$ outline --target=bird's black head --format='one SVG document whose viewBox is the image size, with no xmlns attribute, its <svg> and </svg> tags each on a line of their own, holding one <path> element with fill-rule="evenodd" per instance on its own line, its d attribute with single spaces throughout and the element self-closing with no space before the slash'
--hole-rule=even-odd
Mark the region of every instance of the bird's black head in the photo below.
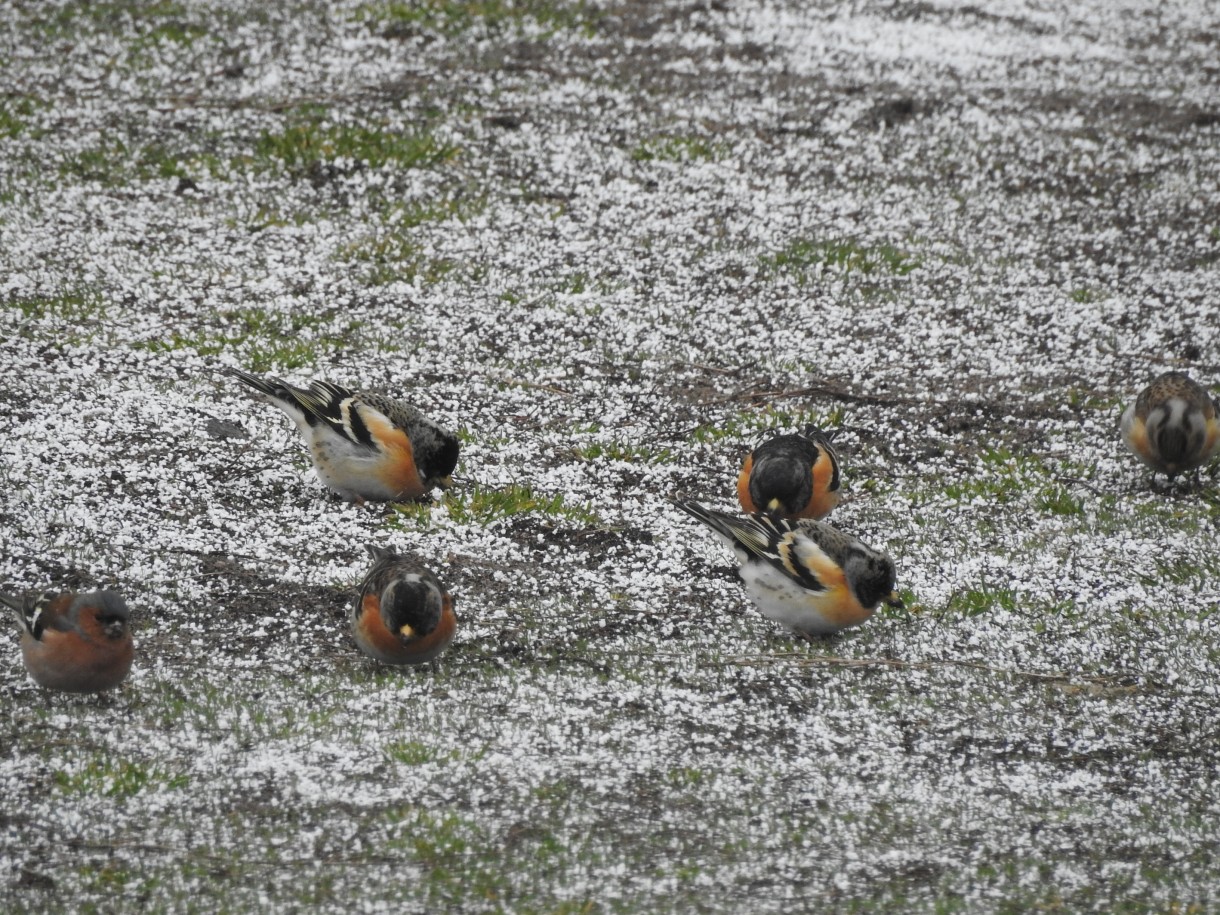
<svg viewBox="0 0 1220 915">
<path fill-rule="evenodd" d="M 844 568 L 849 585 L 862 606 L 871 610 L 884 601 L 889 605 L 898 601 L 895 591 L 896 572 L 892 561 L 887 555 L 870 551 L 853 554 L 845 564 Z"/>
<path fill-rule="evenodd" d="M 794 514 L 804 508 L 813 494 L 809 463 L 793 461 L 781 455 L 765 455 L 755 460 L 753 472 L 749 481 L 750 496 L 760 511 L 777 511 L 782 514 Z"/>
<path fill-rule="evenodd" d="M 440 440 L 435 456 L 432 458 L 428 476 L 446 479 L 452 474 L 457 465 L 459 453 L 459 443 L 456 437 L 448 435 Z"/>
<path fill-rule="evenodd" d="M 410 573 L 394 579 L 382 591 L 380 605 L 383 622 L 390 631 L 403 640 L 422 637 L 430 633 L 439 625 L 443 608 L 443 596 L 435 583 L 418 574 Z"/>
</svg>

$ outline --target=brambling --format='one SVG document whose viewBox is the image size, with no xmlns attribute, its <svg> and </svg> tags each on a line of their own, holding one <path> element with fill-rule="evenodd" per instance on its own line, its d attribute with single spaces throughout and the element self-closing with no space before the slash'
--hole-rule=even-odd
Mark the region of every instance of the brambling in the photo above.
<svg viewBox="0 0 1220 915">
<path fill-rule="evenodd" d="M 695 501 L 675 501 L 675 506 L 708 526 L 734 550 L 745 587 L 763 615 L 787 627 L 803 638 L 827 635 L 868 620 L 881 602 L 902 607 L 895 589 L 895 567 L 890 558 L 824 522 L 806 519 L 792 520 L 756 513 L 743 518 L 707 508 Z"/>
<path fill-rule="evenodd" d="M 809 518 L 822 519 L 839 503 L 841 483 L 838 457 L 831 444 L 832 435 L 823 434 L 813 425 L 798 433 L 773 436 L 760 443 L 747 457 L 738 478 L 737 491 L 739 502 L 746 513 L 765 512 L 789 519 Z"/>
<path fill-rule="evenodd" d="M 447 488 L 458 459 L 458 438 L 427 418 L 413 405 L 378 394 L 352 391 L 324 381 L 314 380 L 306 390 L 274 378 L 262 378 L 232 367 L 222 369 L 264 396 L 292 419 L 306 441 L 319 479 L 343 498 L 353 502 L 410 500 L 419 498 L 438 486 Z"/>
<path fill-rule="evenodd" d="M 397 665 L 420 664 L 435 659 L 452 642 L 457 624 L 453 599 L 435 575 L 425 568 L 390 550 L 369 545 L 368 550 L 374 562 L 362 583 L 352 614 L 351 623 L 353 636 L 359 648 L 367 655 L 384 663 Z"/>
<path fill-rule="evenodd" d="M 1166 473 L 1171 480 L 1179 473 L 1201 467 L 1220 450 L 1220 425 L 1217 421 L 1220 405 L 1199 385 L 1182 372 L 1171 371 L 1161 375 L 1139 394 L 1136 400 L 1123 414 L 1120 425 L 1122 436 L 1129 447 L 1151 470 Z"/>
<path fill-rule="evenodd" d="M 113 591 L 85 593 L 47 591 L 35 599 L 28 596 L 23 599 L 0 591 L 0 602 L 11 609 L 21 629 L 20 642 L 25 666 L 35 682 L 46 688 L 75 693 L 96 693 L 116 687 L 127 677 L 132 664 L 134 649 L 129 623 L 130 611 L 123 599 Z"/>
</svg>

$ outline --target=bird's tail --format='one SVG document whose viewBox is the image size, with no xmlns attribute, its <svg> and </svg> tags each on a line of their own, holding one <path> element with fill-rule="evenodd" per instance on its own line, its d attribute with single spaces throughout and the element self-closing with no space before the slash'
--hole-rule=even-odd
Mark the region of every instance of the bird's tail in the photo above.
<svg viewBox="0 0 1220 915">
<path fill-rule="evenodd" d="M 709 527 L 731 545 L 735 542 L 742 542 L 743 524 L 742 520 L 726 513 L 711 509 L 694 500 L 682 500 L 674 499 L 673 503 L 677 508 Z"/>
<path fill-rule="evenodd" d="M 308 388 L 300 388 L 274 377 L 264 378 L 234 367 L 222 366 L 222 372 L 238 379 L 254 390 L 266 396 L 295 418 L 295 413 L 300 412 L 309 425 L 325 422 L 342 430 L 349 421 L 344 412 L 344 402 L 354 395 L 348 389 L 320 380 L 313 381 Z M 344 430 L 343 434 L 350 435 L 350 430 Z"/>
<path fill-rule="evenodd" d="M 277 400 L 291 402 L 295 401 L 299 390 L 277 378 L 270 377 L 266 378 L 261 377 L 232 366 L 221 366 L 221 372 L 225 374 L 236 378 L 251 388 L 260 393 Z"/>
<path fill-rule="evenodd" d="M 728 517 L 723 513 L 708 508 L 695 500 L 672 499 L 672 504 L 677 508 L 726 537 L 733 538 L 732 529 L 728 524 Z"/>
<path fill-rule="evenodd" d="M 8 609 L 16 620 L 23 631 L 30 631 L 31 611 L 32 609 L 28 600 L 6 592 L 0 591 L 0 604 Z"/>
<path fill-rule="evenodd" d="M 828 431 L 825 431 L 815 424 L 810 423 L 806 425 L 801 431 L 801 435 L 816 442 L 820 441 L 827 444 L 831 443 L 837 435 L 840 430 L 836 429 Z"/>
<path fill-rule="evenodd" d="M 378 562 L 400 558 L 394 550 L 372 544 L 366 544 L 366 550 L 374 561 Z"/>
<path fill-rule="evenodd" d="M 770 557 L 772 553 L 771 540 L 790 528 L 789 523 L 781 519 L 773 519 L 764 514 L 757 514 L 740 517 L 708 508 L 696 501 L 675 499 L 671 502 L 678 508 L 706 525 L 723 538 L 730 547 L 742 546 L 749 552 L 762 557 Z"/>
</svg>

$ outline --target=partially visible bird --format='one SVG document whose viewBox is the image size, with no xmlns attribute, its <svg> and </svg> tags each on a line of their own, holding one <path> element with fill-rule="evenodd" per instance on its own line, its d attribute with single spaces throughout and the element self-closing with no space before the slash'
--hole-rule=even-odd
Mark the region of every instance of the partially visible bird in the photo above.
<svg viewBox="0 0 1220 915">
<path fill-rule="evenodd" d="M 1126 444 L 1152 471 L 1166 473 L 1171 480 L 1178 474 L 1201 467 L 1220 450 L 1220 425 L 1217 421 L 1220 404 L 1185 373 L 1172 371 L 1161 375 L 1142 391 L 1121 417 L 1120 429 Z"/>
<path fill-rule="evenodd" d="M 12 611 L 21 629 L 20 642 L 25 665 L 31 677 L 42 687 L 74 693 L 96 693 L 116 687 L 128 676 L 133 660 L 134 648 L 130 626 L 130 611 L 123 599 L 112 590 L 85 593 L 48 591 L 35 598 L 31 596 L 22 597 L 0 592 L 0 601 Z"/>
<path fill-rule="evenodd" d="M 456 437 L 426 417 L 413 405 L 375 393 L 356 392 L 316 379 L 305 390 L 275 378 L 263 378 L 229 366 L 222 370 L 266 397 L 293 420 L 307 443 L 319 479 L 345 499 L 362 504 L 365 500 L 388 501 L 417 499 L 437 487 L 448 487 L 458 458 L 459 444 Z"/>
<path fill-rule="evenodd" d="M 825 635 L 865 622 L 882 602 L 895 606 L 903 606 L 895 590 L 895 568 L 891 558 L 823 522 L 805 519 L 793 521 L 762 514 L 739 517 L 707 508 L 695 501 L 675 501 L 675 506 L 710 527 L 733 549 L 746 590 L 764 615 L 806 638 Z"/>
<path fill-rule="evenodd" d="M 454 638 L 457 624 L 453 599 L 434 574 L 422 566 L 390 550 L 370 545 L 368 550 L 374 562 L 362 583 L 352 614 L 351 623 L 353 636 L 359 648 L 368 656 L 389 664 L 401 665 L 425 663 L 439 656 Z"/>
<path fill-rule="evenodd" d="M 819 519 L 828 515 L 841 498 L 840 464 L 831 442 L 833 435 L 824 433 L 809 425 L 800 433 L 776 435 L 763 441 L 747 457 L 737 480 L 737 493 L 740 504 L 747 513 L 763 512 L 789 519 L 808 518 Z"/>
</svg>

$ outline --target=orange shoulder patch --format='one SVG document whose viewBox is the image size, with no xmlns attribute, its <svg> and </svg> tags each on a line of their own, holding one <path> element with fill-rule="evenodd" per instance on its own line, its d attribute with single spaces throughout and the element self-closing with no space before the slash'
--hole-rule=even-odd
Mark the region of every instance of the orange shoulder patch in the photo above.
<svg viewBox="0 0 1220 915">
<path fill-rule="evenodd" d="M 756 513 L 760 510 L 755 506 L 749 491 L 749 486 L 753 465 L 753 454 L 751 453 L 746 459 L 737 481 L 737 496 L 744 511 L 748 513 Z"/>
<path fill-rule="evenodd" d="M 378 467 L 378 476 L 383 484 L 397 494 L 397 498 L 406 499 L 417 498 L 425 493 L 425 487 L 415 462 L 413 448 L 409 438 L 404 430 L 394 425 L 377 411 L 369 411 L 362 414 L 362 419 L 386 456 L 386 460 Z"/>
</svg>

